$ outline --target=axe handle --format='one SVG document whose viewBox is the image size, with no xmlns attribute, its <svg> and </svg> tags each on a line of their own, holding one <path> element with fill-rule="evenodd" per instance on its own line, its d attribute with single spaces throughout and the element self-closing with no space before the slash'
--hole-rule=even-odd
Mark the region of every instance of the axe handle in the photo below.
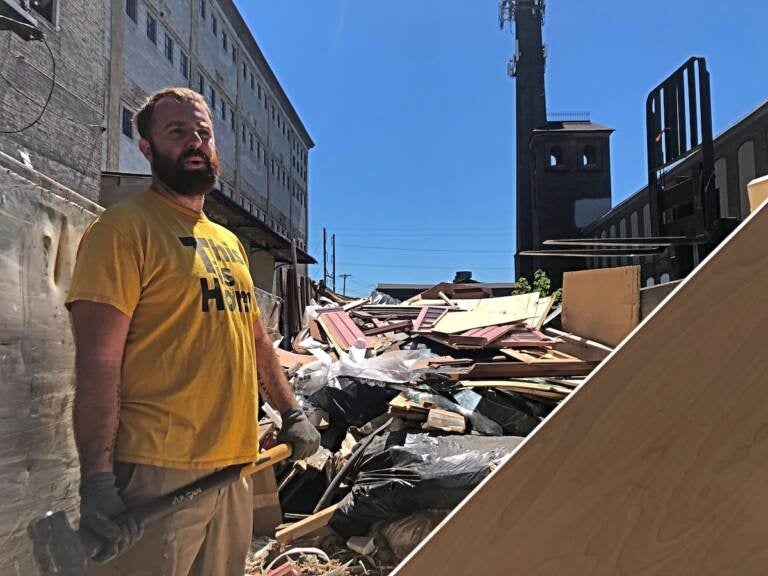
<svg viewBox="0 0 768 576">
<path fill-rule="evenodd" d="M 131 516 L 146 525 L 187 503 L 192 502 L 204 495 L 233 483 L 238 480 L 252 475 L 290 457 L 293 449 L 287 444 L 280 444 L 261 453 L 257 462 L 230 466 L 144 504 L 132 508 L 115 518 Z M 81 528 L 78 532 L 80 536 L 84 552 L 90 558 L 98 551 L 103 541 L 102 538 L 85 528 Z"/>
</svg>

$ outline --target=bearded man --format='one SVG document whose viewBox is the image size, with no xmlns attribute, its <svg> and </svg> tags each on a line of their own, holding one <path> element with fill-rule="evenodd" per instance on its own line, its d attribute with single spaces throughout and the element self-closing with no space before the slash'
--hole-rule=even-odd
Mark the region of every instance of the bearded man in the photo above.
<svg viewBox="0 0 768 576">
<path fill-rule="evenodd" d="M 211 112 L 202 96 L 186 88 L 167 88 L 151 95 L 136 115 L 140 149 L 152 166 L 152 187 L 105 211 L 87 230 L 81 242 L 68 298 L 76 346 L 76 388 L 73 427 L 81 465 L 81 523 L 104 538 L 104 545 L 88 569 L 91 575 L 172 576 L 242 576 L 250 542 L 253 509 L 251 481 L 245 479 L 200 498 L 143 529 L 136 521 L 115 519 L 121 512 L 179 488 L 227 466 L 257 460 L 258 384 L 284 417 L 279 441 L 292 443 L 295 459 L 307 457 L 318 449 L 319 434 L 301 412 L 259 318 L 246 251 L 234 234 L 209 220 L 203 212 L 204 196 L 213 189 L 219 170 Z"/>
</svg>

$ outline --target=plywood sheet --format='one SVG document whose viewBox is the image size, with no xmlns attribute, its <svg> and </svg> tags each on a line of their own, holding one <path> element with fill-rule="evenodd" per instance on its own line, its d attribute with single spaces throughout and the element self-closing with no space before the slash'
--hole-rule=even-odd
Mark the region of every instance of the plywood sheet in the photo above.
<svg viewBox="0 0 768 576">
<path fill-rule="evenodd" d="M 766 399 L 768 356 L 764 351 L 768 327 L 768 211 L 765 206 L 750 217 L 578 388 L 547 419 L 393 574 L 399 576 L 501 574 L 536 576 L 584 575 L 687 576 L 763 576 L 768 566 L 768 497 L 768 403 Z"/>
<path fill-rule="evenodd" d="M 569 272 L 563 275 L 563 300 L 561 320 L 565 331 L 615 347 L 638 325 L 640 318 L 640 266 L 635 266 Z"/>
<path fill-rule="evenodd" d="M 471 329 L 504 324 L 526 320 L 535 315 L 536 307 L 535 303 L 538 299 L 538 293 L 516 296 L 482 299 L 473 311 L 449 312 L 433 325 L 433 330 L 441 333 L 452 334 L 466 331 Z"/>
</svg>

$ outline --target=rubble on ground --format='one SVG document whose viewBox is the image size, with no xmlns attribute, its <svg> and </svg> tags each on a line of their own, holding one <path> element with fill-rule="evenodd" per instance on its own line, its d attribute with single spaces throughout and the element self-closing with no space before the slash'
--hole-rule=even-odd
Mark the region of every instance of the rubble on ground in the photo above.
<svg viewBox="0 0 768 576">
<path fill-rule="evenodd" d="M 301 322 L 276 350 L 304 411 L 321 434 L 321 448 L 311 458 L 265 471 L 268 479 L 256 477 L 255 517 L 257 538 L 249 562 L 249 575 L 318 574 L 388 574 L 460 502 L 556 408 L 610 352 L 612 348 L 563 329 L 559 321 L 560 309 L 551 297 L 535 293 L 494 297 L 479 284 L 469 286 L 445 283 L 401 303 L 375 293 L 369 298 L 350 300 L 324 288 L 304 309 Z M 275 424 L 266 419 L 262 422 L 262 445 L 269 448 Z"/>
</svg>

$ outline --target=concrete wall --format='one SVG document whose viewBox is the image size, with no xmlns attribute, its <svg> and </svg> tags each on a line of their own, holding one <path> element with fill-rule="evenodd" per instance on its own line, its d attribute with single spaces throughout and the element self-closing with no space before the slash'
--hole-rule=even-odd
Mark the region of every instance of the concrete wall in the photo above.
<svg viewBox="0 0 768 576">
<path fill-rule="evenodd" d="M 0 302 L 0 567 L 0 573 L 18 576 L 36 575 L 26 528 L 29 522 L 51 510 L 65 510 L 75 520 L 79 479 L 78 461 L 71 432 L 71 407 L 74 379 L 74 346 L 67 312 L 63 305 L 68 290 L 78 242 L 84 230 L 99 210 L 97 205 L 0 154 L 0 293 L 4 294 Z"/>
<path fill-rule="evenodd" d="M 0 50 L 5 87 L 0 93 L 0 131 L 14 131 L 33 123 L 44 107 L 44 113 L 34 125 L 16 134 L 0 134 L 0 150 L 17 159 L 23 158 L 21 152 L 26 152 L 33 166 L 50 177 L 92 199 L 98 198 L 98 180 L 101 162 L 101 140 L 105 71 L 102 55 L 105 14 L 102 4 L 83 0 L 70 0 L 57 3 L 57 15 L 51 23 L 35 13 L 53 57 L 43 43 L 38 41 L 25 42 L 8 31 L 0 31 Z M 51 86 L 53 90 L 46 105 Z"/>
</svg>

